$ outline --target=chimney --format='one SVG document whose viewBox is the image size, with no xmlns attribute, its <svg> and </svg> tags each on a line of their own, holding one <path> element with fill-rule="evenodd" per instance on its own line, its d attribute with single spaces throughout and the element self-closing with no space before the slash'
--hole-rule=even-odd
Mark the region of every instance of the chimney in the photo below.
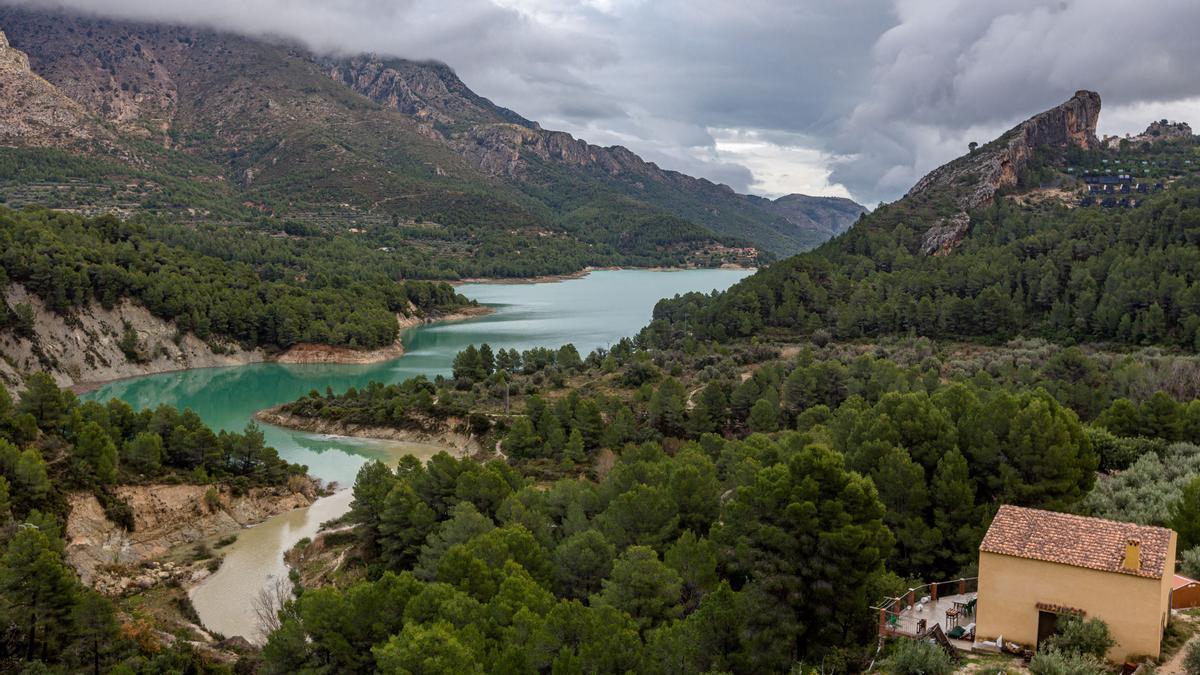
<svg viewBox="0 0 1200 675">
<path fill-rule="evenodd" d="M 1141 541 L 1132 537 L 1126 540 L 1124 560 L 1122 567 L 1128 571 L 1136 571 L 1140 570 L 1141 564 Z"/>
</svg>

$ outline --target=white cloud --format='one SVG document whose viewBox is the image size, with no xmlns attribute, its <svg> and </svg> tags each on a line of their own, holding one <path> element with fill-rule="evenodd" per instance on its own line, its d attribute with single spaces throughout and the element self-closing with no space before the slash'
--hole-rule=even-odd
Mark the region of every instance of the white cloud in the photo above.
<svg viewBox="0 0 1200 675">
<path fill-rule="evenodd" d="M 992 2 L 898 0 L 896 25 L 881 36 L 874 47 L 871 86 L 830 141 L 831 150 L 851 157 L 835 163 L 832 178 L 845 183 L 857 196 L 892 199 L 927 171 L 963 152 L 967 140 L 985 141 L 1023 119 L 1069 98 L 1076 89 L 1098 90 L 1105 105 L 1101 128 L 1124 132 L 1143 129 L 1148 120 L 1132 121 L 1132 113 L 1151 113 L 1150 117 L 1171 116 L 1162 111 L 1184 112 L 1195 108 L 1178 102 L 1200 96 L 1200 80 L 1195 77 L 1195 64 L 1200 61 L 1200 43 L 1193 34 L 1200 21 L 1200 5 L 1192 0 L 1148 0 L 1132 5 L 1122 0 L 1008 0 Z M 1117 122 L 1109 122 L 1109 110 L 1115 109 Z"/>
<path fill-rule="evenodd" d="M 753 175 L 750 191 L 770 198 L 797 192 L 812 195 L 850 197 L 848 190 L 840 184 L 831 184 L 829 180 L 831 157 L 814 147 L 812 139 L 797 134 L 790 138 L 780 138 L 780 134 L 768 134 L 758 130 L 732 129 L 710 129 L 715 141 L 711 154 L 714 159 L 747 167 Z"/>
</svg>

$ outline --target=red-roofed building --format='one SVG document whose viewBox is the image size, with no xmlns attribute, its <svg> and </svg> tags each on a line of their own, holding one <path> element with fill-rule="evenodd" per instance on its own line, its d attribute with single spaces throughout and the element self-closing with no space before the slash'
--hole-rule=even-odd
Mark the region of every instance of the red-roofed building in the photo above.
<svg viewBox="0 0 1200 675">
<path fill-rule="evenodd" d="M 1200 581 L 1195 580 L 1175 573 L 1173 586 L 1171 594 L 1171 609 L 1185 609 L 1189 608 L 1200 607 Z"/>
<path fill-rule="evenodd" d="M 1134 656 L 1158 657 L 1162 634 L 1170 613 L 1177 535 L 1168 529 L 1004 505 L 1000 508 L 980 546 L 976 643 L 1000 638 L 1034 648 L 1054 633 L 1059 616 L 1074 615 L 1105 620 L 1117 643 L 1108 654 L 1111 660 L 1124 661 Z"/>
</svg>

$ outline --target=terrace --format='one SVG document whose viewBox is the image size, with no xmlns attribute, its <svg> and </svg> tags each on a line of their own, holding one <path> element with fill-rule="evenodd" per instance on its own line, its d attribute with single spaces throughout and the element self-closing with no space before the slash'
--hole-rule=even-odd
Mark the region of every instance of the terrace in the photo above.
<svg viewBox="0 0 1200 675">
<path fill-rule="evenodd" d="M 873 608 L 879 612 L 879 633 L 881 638 L 888 636 L 927 637 L 938 625 L 951 646 L 962 651 L 971 651 L 974 643 L 975 610 L 978 582 L 977 578 L 965 578 L 951 581 L 933 583 L 910 589 L 903 596 L 885 599 Z"/>
</svg>

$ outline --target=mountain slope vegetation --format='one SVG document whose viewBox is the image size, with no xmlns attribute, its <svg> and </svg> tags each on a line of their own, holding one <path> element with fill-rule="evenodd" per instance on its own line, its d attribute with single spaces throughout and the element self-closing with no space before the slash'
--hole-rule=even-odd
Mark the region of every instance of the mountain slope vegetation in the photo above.
<svg viewBox="0 0 1200 675">
<path fill-rule="evenodd" d="M 56 90 L 63 103 L 101 131 L 84 138 L 63 137 L 44 144 L 105 161 L 104 172 L 80 173 L 72 162 L 60 162 L 53 180 L 6 174 L 1 193 L 16 205 L 57 202 L 72 208 L 129 214 L 142 209 L 177 219 L 242 222 L 268 216 L 342 230 L 390 226 L 408 245 L 441 253 L 451 276 L 459 273 L 452 260 L 477 260 L 472 273 L 517 276 L 576 271 L 587 265 L 706 265 L 734 262 L 752 264 L 813 245 L 844 224 L 842 211 L 811 211 L 824 225 L 802 215 L 776 213 L 725 187 L 662 170 L 622 148 L 598 148 L 533 123 L 472 93 L 446 65 L 365 57 L 333 61 L 291 46 L 196 29 L 115 21 L 0 7 L 0 28 L 12 43 L 11 54 L 27 53 L 31 77 Z M 207 194 L 194 198 L 170 184 L 181 180 L 205 185 Z M 498 250 L 518 251 L 516 260 L 494 254 Z M 731 251 L 753 245 L 762 253 Z"/>
<path fill-rule="evenodd" d="M 1131 345 L 1165 344 L 1191 351 L 1200 349 L 1200 253 L 1200 181 L 1193 168 L 1200 165 L 1200 144 L 1191 136 L 1120 149 L 1049 144 L 1037 147 L 1009 184 L 995 187 L 996 197 L 956 216 L 953 184 L 942 187 L 943 201 L 918 193 L 876 210 L 845 235 L 813 251 L 777 263 L 715 297 L 687 296 L 660 303 L 647 335 L 662 345 L 685 335 L 722 340 L 755 336 L 823 337 L 843 340 L 912 334 L 939 338 L 1002 341 L 1016 335 L 1039 336 L 1062 342 L 1107 342 Z M 928 246 L 948 218 L 963 230 L 943 246 Z M 1101 175 L 1117 186 L 1115 192 L 1090 193 Z"/>
</svg>

